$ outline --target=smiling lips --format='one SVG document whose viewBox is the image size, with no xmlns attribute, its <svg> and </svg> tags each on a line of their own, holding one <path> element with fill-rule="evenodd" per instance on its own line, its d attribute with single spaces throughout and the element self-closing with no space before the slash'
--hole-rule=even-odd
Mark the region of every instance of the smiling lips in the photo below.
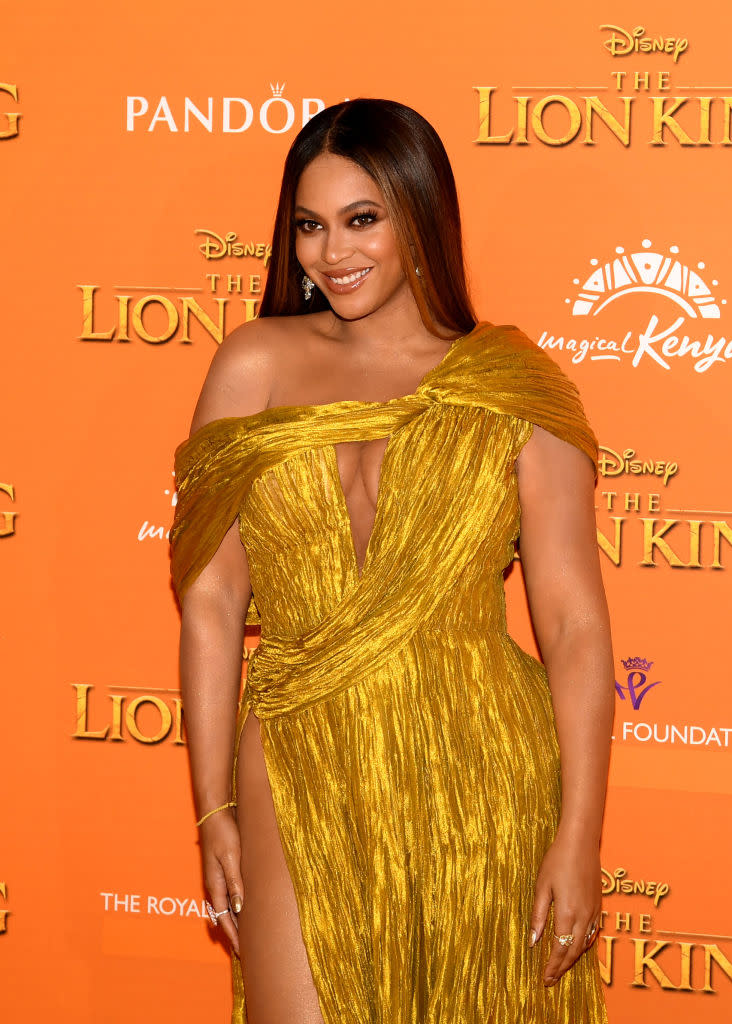
<svg viewBox="0 0 732 1024">
<path fill-rule="evenodd" d="M 339 272 L 339 277 L 333 274 L 323 273 L 325 279 L 330 290 L 336 293 L 341 294 L 352 291 L 359 287 L 370 271 L 371 267 L 360 268 L 343 272 Z"/>
</svg>

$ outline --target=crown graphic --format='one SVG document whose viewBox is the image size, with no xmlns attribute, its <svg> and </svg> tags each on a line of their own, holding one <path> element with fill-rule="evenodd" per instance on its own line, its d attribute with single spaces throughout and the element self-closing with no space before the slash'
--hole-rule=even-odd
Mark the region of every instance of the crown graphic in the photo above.
<svg viewBox="0 0 732 1024">
<path fill-rule="evenodd" d="M 286 85 L 286 82 L 281 83 L 277 82 L 275 84 L 269 83 L 272 91 L 273 97 L 277 98 L 281 97 L 283 92 Z"/>
<path fill-rule="evenodd" d="M 690 317 L 713 318 L 717 319 L 721 317 L 720 300 L 712 292 L 708 283 L 689 265 L 682 260 L 677 245 L 669 248 L 670 254 L 651 251 L 651 240 L 645 239 L 639 252 L 626 251 L 624 246 L 616 247 L 614 255 L 601 266 L 597 260 L 593 263 L 594 269 L 581 285 L 573 301 L 572 316 L 592 316 L 611 302 L 630 294 L 648 290 L 657 291 L 686 311 Z"/>
<path fill-rule="evenodd" d="M 636 657 L 631 657 L 627 659 L 621 659 L 624 667 L 627 671 L 637 670 L 649 672 L 654 662 L 648 661 L 644 658 Z"/>
</svg>

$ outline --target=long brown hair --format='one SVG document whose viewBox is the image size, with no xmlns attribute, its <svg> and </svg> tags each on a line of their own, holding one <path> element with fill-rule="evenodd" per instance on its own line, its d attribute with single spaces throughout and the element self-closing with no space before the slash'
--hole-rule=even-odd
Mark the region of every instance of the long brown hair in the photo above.
<svg viewBox="0 0 732 1024">
<path fill-rule="evenodd" d="M 350 159 L 370 175 L 382 193 L 406 275 L 425 327 L 439 337 L 438 322 L 454 332 L 469 333 L 477 322 L 466 284 L 460 214 L 453 172 L 442 141 L 428 121 L 413 109 L 390 99 L 356 98 L 323 109 L 298 132 L 286 157 L 274 228 L 272 259 L 260 307 L 259 316 L 293 315 L 329 309 L 331 305 L 317 287 L 306 302 L 302 288 L 303 273 L 295 254 L 295 196 L 299 179 L 306 166 L 319 154 L 330 153 Z"/>
</svg>

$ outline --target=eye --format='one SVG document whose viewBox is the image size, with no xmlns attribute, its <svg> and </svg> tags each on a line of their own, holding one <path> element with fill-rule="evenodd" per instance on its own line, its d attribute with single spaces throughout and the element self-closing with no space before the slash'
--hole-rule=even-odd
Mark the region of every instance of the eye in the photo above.
<svg viewBox="0 0 732 1024">
<path fill-rule="evenodd" d="M 313 229 L 319 227 L 318 223 L 310 219 L 305 218 L 301 218 L 296 220 L 295 224 L 297 229 L 305 233 L 311 233 Z"/>
<path fill-rule="evenodd" d="M 365 210 L 358 214 L 352 219 L 351 223 L 357 227 L 365 227 L 374 222 L 378 216 L 377 212 L 372 210 Z"/>
</svg>

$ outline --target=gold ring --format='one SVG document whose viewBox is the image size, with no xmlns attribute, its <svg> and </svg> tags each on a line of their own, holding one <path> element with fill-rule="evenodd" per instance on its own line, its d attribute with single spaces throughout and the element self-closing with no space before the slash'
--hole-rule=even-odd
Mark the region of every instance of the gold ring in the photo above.
<svg viewBox="0 0 732 1024">
<path fill-rule="evenodd" d="M 567 947 L 571 945 L 574 941 L 574 937 L 572 933 L 568 934 L 558 935 L 554 933 L 555 938 L 564 946 Z"/>
</svg>

